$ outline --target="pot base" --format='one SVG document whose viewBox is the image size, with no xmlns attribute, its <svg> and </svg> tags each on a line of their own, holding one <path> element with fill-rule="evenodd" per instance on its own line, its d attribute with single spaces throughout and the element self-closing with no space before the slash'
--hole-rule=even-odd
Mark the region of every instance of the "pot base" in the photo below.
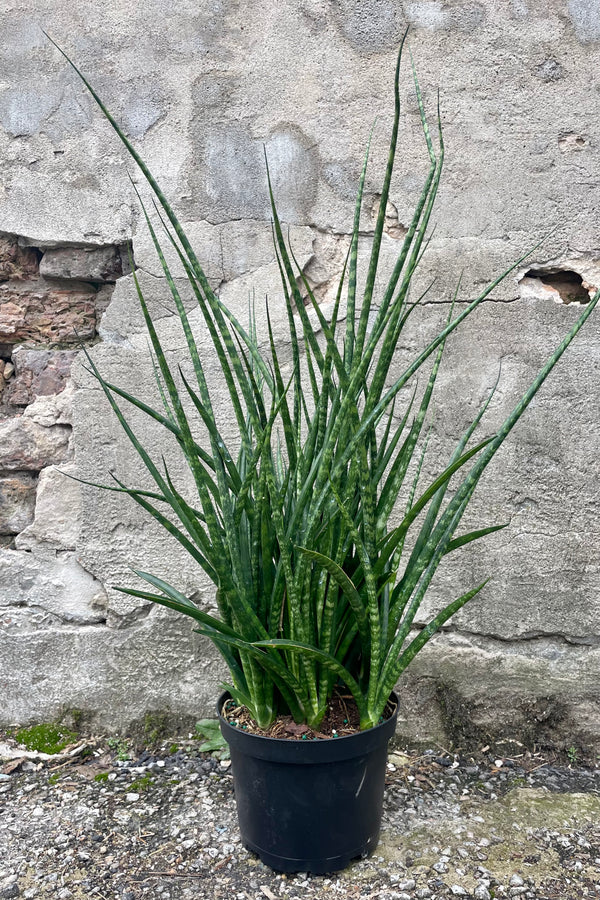
<svg viewBox="0 0 600 900">
<path fill-rule="evenodd" d="M 375 850 L 379 839 L 379 832 L 367 841 L 367 845 L 345 854 L 328 858 L 321 858 L 309 860 L 305 859 L 287 858 L 272 854 L 247 841 L 243 841 L 245 848 L 256 854 L 266 866 L 277 872 L 288 874 L 298 872 L 305 872 L 311 875 L 327 875 L 343 870 L 354 860 L 367 857 Z"/>
</svg>

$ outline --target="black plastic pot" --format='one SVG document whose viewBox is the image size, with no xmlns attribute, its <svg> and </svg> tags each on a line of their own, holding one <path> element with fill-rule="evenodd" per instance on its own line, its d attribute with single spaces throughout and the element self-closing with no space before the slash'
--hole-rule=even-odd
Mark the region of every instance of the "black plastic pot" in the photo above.
<svg viewBox="0 0 600 900">
<path fill-rule="evenodd" d="M 269 738 L 248 733 L 229 724 L 220 712 L 229 695 L 222 694 L 217 705 L 221 731 L 230 748 L 240 831 L 245 846 L 257 854 L 265 864 L 280 872 L 298 871 L 322 874 L 343 869 L 352 859 L 372 852 L 377 845 L 381 821 L 388 743 L 395 730 L 397 715 L 397 697 L 393 693 L 390 699 L 395 703 L 395 711 L 387 720 L 372 729 L 336 739 L 310 741 Z"/>
</svg>

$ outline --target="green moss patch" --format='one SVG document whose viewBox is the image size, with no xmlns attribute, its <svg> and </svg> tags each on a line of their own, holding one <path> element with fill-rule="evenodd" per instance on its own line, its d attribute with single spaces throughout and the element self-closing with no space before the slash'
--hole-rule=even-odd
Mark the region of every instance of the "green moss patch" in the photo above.
<svg viewBox="0 0 600 900">
<path fill-rule="evenodd" d="M 143 792 L 149 789 L 150 786 L 154 783 L 154 779 L 149 775 L 145 775 L 135 780 L 130 786 L 129 789 L 130 791 Z"/>
<path fill-rule="evenodd" d="M 78 737 L 77 733 L 66 728 L 52 724 L 41 724 L 19 730 L 15 736 L 17 742 L 29 751 L 35 751 L 50 754 L 60 753 L 67 745 L 76 741 Z"/>
</svg>

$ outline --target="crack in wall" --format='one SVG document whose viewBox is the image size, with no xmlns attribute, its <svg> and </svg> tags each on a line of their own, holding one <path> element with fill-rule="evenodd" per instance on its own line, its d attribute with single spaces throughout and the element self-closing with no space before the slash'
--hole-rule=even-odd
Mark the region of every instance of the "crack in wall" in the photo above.
<svg viewBox="0 0 600 900">
<path fill-rule="evenodd" d="M 516 646 L 523 644 L 533 645 L 537 642 L 552 642 L 561 646 L 580 647 L 600 647 L 600 635 L 570 635 L 554 632 L 530 631 L 516 636 L 508 637 L 497 635 L 491 635 L 470 630 L 461 626 L 451 626 L 440 628 L 438 633 L 454 634 L 460 637 L 472 638 L 477 642 L 508 644 Z"/>
<path fill-rule="evenodd" d="M 155 609 L 154 603 L 149 602 L 137 607 L 125 614 L 120 614 L 111 609 L 108 610 L 107 624 L 112 628 L 120 630 L 126 630 L 134 627 L 149 618 Z"/>
<path fill-rule="evenodd" d="M 24 601 L 11 602 L 0 608 L 0 619 L 6 617 L 6 611 L 13 609 L 25 610 L 32 618 L 36 616 L 40 617 L 35 623 L 37 627 L 58 626 L 78 627 L 82 626 L 91 627 L 107 626 L 107 616 L 103 614 L 86 616 L 74 614 L 62 614 L 49 609 L 38 603 L 31 603 Z"/>
<path fill-rule="evenodd" d="M 146 268 L 142 265 L 136 265 L 136 271 L 138 271 L 149 277 L 153 278 L 157 280 L 162 280 L 166 281 L 164 274 L 157 274 Z"/>
</svg>

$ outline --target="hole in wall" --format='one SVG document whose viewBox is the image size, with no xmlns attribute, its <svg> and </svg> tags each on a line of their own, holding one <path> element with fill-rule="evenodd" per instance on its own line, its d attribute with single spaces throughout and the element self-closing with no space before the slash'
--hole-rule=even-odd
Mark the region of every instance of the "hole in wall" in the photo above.
<svg viewBox="0 0 600 900">
<path fill-rule="evenodd" d="M 8 381 L 13 375 L 15 371 L 15 367 L 12 361 L 12 354 L 13 346 L 5 344 L 0 344 L 0 410 L 1 408 L 1 401 L 3 389 Z"/>
<path fill-rule="evenodd" d="M 577 271 L 567 269 L 551 268 L 547 269 L 537 268 L 530 268 L 519 281 L 521 296 L 540 298 L 548 297 L 564 304 L 576 303 L 583 305 L 588 304 L 596 289 L 594 285 L 590 285 Z"/>
<path fill-rule="evenodd" d="M 386 207 L 384 226 L 384 233 L 396 240 L 403 240 L 408 231 L 407 227 L 400 221 L 398 209 L 392 202 L 388 200 Z M 371 222 L 374 229 L 378 217 L 381 200 L 381 195 L 377 193 L 374 197 L 371 209 Z"/>
<path fill-rule="evenodd" d="M 581 151 L 588 143 L 585 137 L 582 136 L 573 132 L 561 133 L 558 138 L 558 145 L 561 152 L 566 153 L 573 151 Z"/>
</svg>

